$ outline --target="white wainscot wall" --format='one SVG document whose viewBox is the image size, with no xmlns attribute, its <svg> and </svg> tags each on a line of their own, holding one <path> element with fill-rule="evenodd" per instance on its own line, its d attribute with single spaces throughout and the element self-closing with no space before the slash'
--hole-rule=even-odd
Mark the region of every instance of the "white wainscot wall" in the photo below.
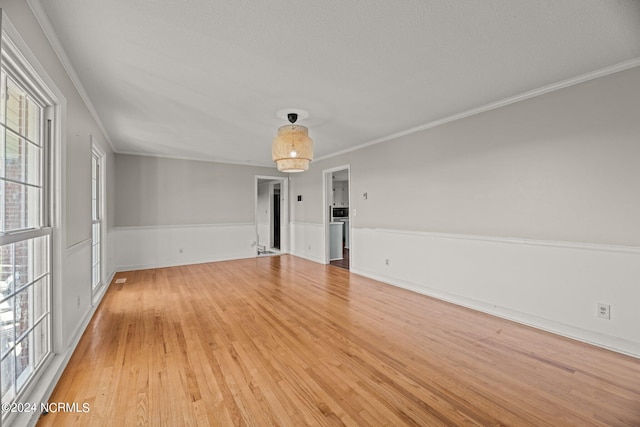
<svg viewBox="0 0 640 427">
<path fill-rule="evenodd" d="M 270 225 L 267 223 L 257 223 L 258 237 L 258 244 L 264 245 L 267 250 L 271 247 L 270 240 L 271 242 L 271 236 Z"/>
<path fill-rule="evenodd" d="M 115 261 L 117 252 L 116 243 L 117 245 L 115 229 L 110 227 L 107 231 L 106 254 L 106 269 L 103 273 L 105 274 L 104 280 L 107 285 L 111 282 L 116 270 L 116 266 Z"/>
<path fill-rule="evenodd" d="M 91 240 L 87 239 L 67 249 L 64 265 L 64 279 L 59 290 L 53 289 L 61 295 L 56 299 L 61 305 L 60 312 L 61 327 L 56 329 L 61 335 L 56 342 L 59 350 L 67 349 L 73 339 L 79 337 L 86 325 L 86 318 L 92 306 L 91 287 Z"/>
<path fill-rule="evenodd" d="M 53 285 L 53 311 L 60 315 L 54 316 L 53 341 L 54 350 L 51 358 L 44 368 L 39 379 L 27 387 L 25 395 L 21 398 L 21 402 L 46 402 L 50 396 L 98 305 L 100 299 L 104 291 L 92 302 L 91 287 L 91 240 L 87 239 L 64 249 L 62 276 L 60 282 Z M 32 426 L 36 424 L 40 413 L 26 411 L 19 414 L 6 425 L 19 426 Z"/>
<path fill-rule="evenodd" d="M 115 247 L 115 262 L 117 271 L 124 271 L 201 263 L 255 257 L 257 253 L 256 242 L 256 224 L 214 224 L 209 225 L 160 226 L 146 227 L 114 227 Z"/>
<path fill-rule="evenodd" d="M 324 227 L 322 224 L 308 223 L 291 223 L 290 233 L 292 246 L 291 253 L 296 256 L 320 263 L 324 263 Z"/>
<path fill-rule="evenodd" d="M 640 248 L 472 236 L 376 229 L 353 229 L 351 271 L 384 282 L 539 328 L 635 356 L 640 358 Z M 610 320 L 598 318 L 597 303 L 610 304 Z"/>
</svg>

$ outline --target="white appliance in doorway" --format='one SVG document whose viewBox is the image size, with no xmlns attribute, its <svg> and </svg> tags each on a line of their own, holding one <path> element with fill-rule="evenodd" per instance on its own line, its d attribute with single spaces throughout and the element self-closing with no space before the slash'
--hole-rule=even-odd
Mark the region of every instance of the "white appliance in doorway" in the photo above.
<svg viewBox="0 0 640 427">
<path fill-rule="evenodd" d="M 340 222 L 333 222 L 329 223 L 330 235 L 329 261 L 339 260 L 343 259 L 343 231 L 344 223 Z"/>
<path fill-rule="evenodd" d="M 332 222 L 341 222 L 343 226 L 342 227 L 342 238 L 344 242 L 344 248 L 349 249 L 349 207 L 332 207 Z M 348 184 L 346 187 L 348 190 Z"/>
</svg>

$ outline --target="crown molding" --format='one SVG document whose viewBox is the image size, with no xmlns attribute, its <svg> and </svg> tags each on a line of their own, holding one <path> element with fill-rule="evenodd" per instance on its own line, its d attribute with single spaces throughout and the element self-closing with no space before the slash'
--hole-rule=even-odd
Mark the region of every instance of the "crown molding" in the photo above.
<svg viewBox="0 0 640 427">
<path fill-rule="evenodd" d="M 52 25 L 45 12 L 40 0 L 26 0 L 29 6 L 42 29 L 44 34 L 68 75 L 70 79 L 91 115 L 96 122 L 101 132 L 114 153 L 118 152 L 115 147 L 100 118 L 96 111 L 94 106 L 79 77 L 75 70 L 54 30 Z"/>
<path fill-rule="evenodd" d="M 412 134 L 438 126 L 512 104 L 572 86 L 591 80 L 640 66 L 640 56 L 617 64 L 554 83 L 501 100 L 487 104 L 456 114 L 452 115 L 415 127 L 380 138 L 315 159 L 314 161 L 318 161 L 355 151 L 374 145 L 396 139 L 400 137 Z"/>
<path fill-rule="evenodd" d="M 264 163 L 242 162 L 237 162 L 229 160 L 210 158 L 202 158 L 186 156 L 178 156 L 161 154 L 151 153 L 143 153 L 132 151 L 119 151 L 115 154 L 134 156 L 138 156 L 155 158 L 177 160 L 204 162 L 252 167 L 276 169 L 275 163 Z"/>
<path fill-rule="evenodd" d="M 591 80 L 635 67 L 640 66 L 640 57 L 638 57 L 607 67 L 554 83 L 510 97 L 474 108 L 408 129 L 376 139 L 314 159 L 315 162 L 327 159 L 382 143 L 458 120 L 552 92 Z M 26 0 L 43 30 L 43 31 L 74 85 L 114 153 L 144 155 L 139 153 L 131 153 L 118 151 L 111 140 L 91 101 L 54 30 L 43 8 L 40 0 Z M 263 166 L 258 164 L 217 161 L 221 163 L 238 164 L 249 166 Z M 170 157 L 168 156 L 156 156 L 160 157 Z M 188 160 L 198 160 L 190 158 Z"/>
</svg>

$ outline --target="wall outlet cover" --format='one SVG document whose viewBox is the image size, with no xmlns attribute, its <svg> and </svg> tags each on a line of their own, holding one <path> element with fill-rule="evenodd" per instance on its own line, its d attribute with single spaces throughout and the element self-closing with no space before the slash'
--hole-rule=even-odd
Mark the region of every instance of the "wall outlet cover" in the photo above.
<svg viewBox="0 0 640 427">
<path fill-rule="evenodd" d="M 598 303 L 598 313 L 597 313 L 599 318 L 608 319 L 610 319 L 610 305 L 602 303 Z"/>
</svg>

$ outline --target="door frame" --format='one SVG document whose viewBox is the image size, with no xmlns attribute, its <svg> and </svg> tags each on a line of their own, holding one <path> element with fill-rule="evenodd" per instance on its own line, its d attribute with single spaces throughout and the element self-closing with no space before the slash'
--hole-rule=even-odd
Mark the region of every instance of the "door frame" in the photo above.
<svg viewBox="0 0 640 427">
<path fill-rule="evenodd" d="M 340 171 L 347 170 L 348 181 L 349 185 L 349 209 L 351 209 L 351 179 L 350 164 L 347 164 L 323 170 L 323 206 L 322 204 L 323 214 L 324 240 L 324 255 L 323 264 L 330 264 L 330 231 L 329 224 L 331 220 L 331 216 L 329 210 L 331 207 L 329 202 L 332 189 L 332 173 Z M 352 222 L 350 216 L 349 225 L 349 236 L 352 236 L 351 232 Z M 351 264 L 352 255 L 350 251 L 349 262 Z M 350 243 L 350 249 L 352 246 Z"/>
<path fill-rule="evenodd" d="M 282 254 L 289 253 L 290 243 L 289 239 L 290 235 L 289 230 L 289 177 L 275 176 L 255 175 L 254 182 L 254 212 L 255 234 L 255 239 L 253 242 L 253 246 L 257 248 L 258 240 L 258 185 L 260 180 L 278 181 L 280 184 L 280 194 L 281 198 L 280 211 L 280 253 Z M 270 211 L 270 222 L 272 213 Z"/>
</svg>

